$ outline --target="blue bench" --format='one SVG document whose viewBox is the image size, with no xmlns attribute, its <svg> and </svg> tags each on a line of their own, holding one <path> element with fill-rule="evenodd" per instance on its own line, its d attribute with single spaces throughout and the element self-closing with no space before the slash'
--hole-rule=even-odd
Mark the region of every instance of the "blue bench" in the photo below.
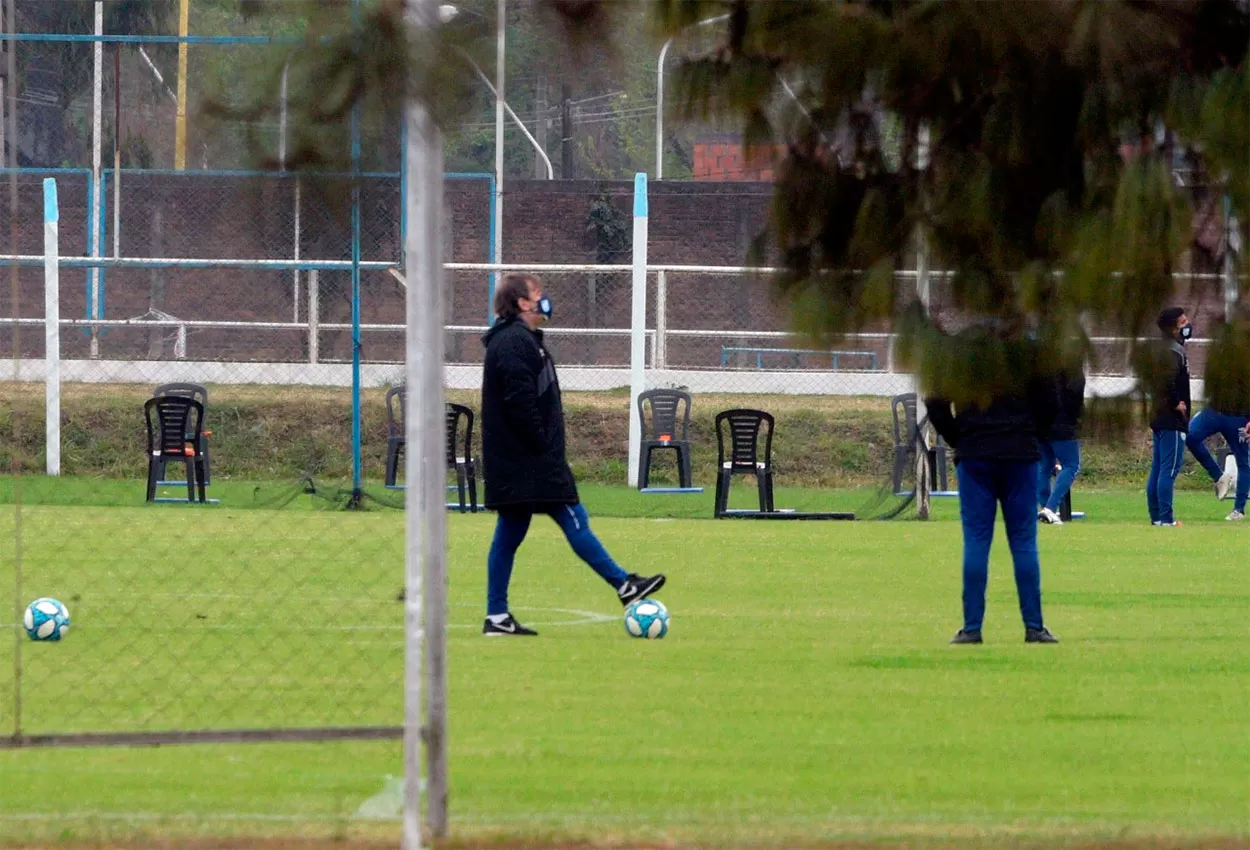
<svg viewBox="0 0 1250 850">
<path fill-rule="evenodd" d="M 763 362 L 765 355 L 792 355 L 796 357 L 800 355 L 817 355 L 831 357 L 831 369 L 838 370 L 841 357 L 854 357 L 867 358 L 869 363 L 868 370 L 877 370 L 877 353 L 869 351 L 835 351 L 805 350 L 785 348 L 770 348 L 722 346 L 721 351 L 721 368 L 727 367 L 731 355 L 738 354 L 754 355 L 757 369 L 764 369 Z"/>
</svg>

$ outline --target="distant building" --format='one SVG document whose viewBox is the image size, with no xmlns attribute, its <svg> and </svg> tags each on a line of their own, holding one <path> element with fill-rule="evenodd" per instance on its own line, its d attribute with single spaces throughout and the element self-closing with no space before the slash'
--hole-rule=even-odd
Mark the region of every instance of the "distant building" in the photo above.
<svg viewBox="0 0 1250 850">
<path fill-rule="evenodd" d="M 774 159 L 781 154 L 781 149 L 758 148 L 747 150 L 738 134 L 704 134 L 694 143 L 692 174 L 693 180 L 720 181 L 771 181 L 775 178 L 774 169 Z"/>
</svg>

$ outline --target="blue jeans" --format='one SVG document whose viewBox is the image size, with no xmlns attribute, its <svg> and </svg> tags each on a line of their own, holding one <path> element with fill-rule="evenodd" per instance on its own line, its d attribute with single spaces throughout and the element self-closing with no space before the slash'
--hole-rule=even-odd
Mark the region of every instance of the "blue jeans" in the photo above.
<svg viewBox="0 0 1250 850">
<path fill-rule="evenodd" d="M 1076 440 L 1059 440 L 1057 441 L 1040 441 L 1040 445 L 1042 457 L 1038 469 L 1038 488 L 1037 503 L 1057 513 L 1080 470 L 1080 443 Z M 1053 490 L 1051 482 L 1056 462 L 1062 467 L 1055 479 Z"/>
<path fill-rule="evenodd" d="M 1235 509 L 1244 513 L 1250 488 L 1250 448 L 1244 438 L 1244 430 L 1248 417 L 1227 415 L 1205 408 L 1191 420 L 1186 443 L 1190 451 L 1213 479 L 1218 480 L 1223 473 L 1204 443 L 1206 439 L 1217 433 L 1223 436 L 1235 461 L 1238 472 L 1238 480 L 1235 499 Z"/>
<path fill-rule="evenodd" d="M 964 544 L 963 555 L 963 598 L 964 630 L 979 631 L 983 622 L 989 558 L 998 504 L 1002 504 L 1003 516 L 1012 557 L 1020 609 L 1025 627 L 1039 629 L 1043 626 L 1041 603 L 1040 566 L 1037 544 L 1036 492 L 1038 477 L 1037 463 L 963 460 L 957 465 Z"/>
<path fill-rule="evenodd" d="M 508 613 L 508 591 L 516 552 L 526 535 L 535 512 L 546 513 L 558 524 L 576 554 L 614 588 L 619 588 L 628 575 L 611 557 L 590 529 L 588 515 L 581 503 L 569 505 L 517 506 L 501 508 L 498 512 L 497 524 L 488 558 L 488 615 Z"/>
<path fill-rule="evenodd" d="M 1169 524 L 1174 522 L 1173 505 L 1174 482 L 1182 467 L 1184 455 L 1185 432 L 1167 430 L 1163 431 L 1155 430 L 1153 434 L 1152 462 L 1146 489 L 1149 514 L 1152 522 Z"/>
</svg>

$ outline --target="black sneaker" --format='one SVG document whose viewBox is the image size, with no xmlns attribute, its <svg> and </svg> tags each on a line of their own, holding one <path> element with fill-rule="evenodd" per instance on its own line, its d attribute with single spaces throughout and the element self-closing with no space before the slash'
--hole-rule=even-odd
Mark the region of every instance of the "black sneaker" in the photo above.
<svg viewBox="0 0 1250 850">
<path fill-rule="evenodd" d="M 618 596 L 622 604 L 626 606 L 635 601 L 649 596 L 659 590 L 666 583 L 666 578 L 662 573 L 651 577 L 645 577 L 630 573 L 618 590 Z"/>
<path fill-rule="evenodd" d="M 982 644 L 983 642 L 980 630 L 973 630 L 961 629 L 950 641 L 951 644 Z"/>
<path fill-rule="evenodd" d="M 489 636 L 537 636 L 537 632 L 521 625 L 509 612 L 504 620 L 498 624 L 488 618 L 484 621 L 483 634 Z"/>
<path fill-rule="evenodd" d="M 1058 643 L 1059 639 L 1043 626 L 1041 629 L 1026 628 L 1026 634 L 1025 639 L 1026 643 Z"/>
</svg>

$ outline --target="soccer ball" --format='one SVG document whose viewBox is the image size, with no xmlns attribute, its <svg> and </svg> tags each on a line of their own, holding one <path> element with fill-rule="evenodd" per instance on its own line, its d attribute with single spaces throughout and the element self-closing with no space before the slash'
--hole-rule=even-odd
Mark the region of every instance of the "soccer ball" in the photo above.
<svg viewBox="0 0 1250 850">
<path fill-rule="evenodd" d="M 626 630 L 631 636 L 639 638 L 656 639 L 662 638 L 667 634 L 669 626 L 669 613 L 665 606 L 656 599 L 641 599 L 633 602 L 625 609 L 624 622 Z"/>
<path fill-rule="evenodd" d="M 70 618 L 67 608 L 59 601 L 49 598 L 40 598 L 31 603 L 25 611 L 23 625 L 30 639 L 37 641 L 58 641 L 69 632 Z"/>
</svg>

